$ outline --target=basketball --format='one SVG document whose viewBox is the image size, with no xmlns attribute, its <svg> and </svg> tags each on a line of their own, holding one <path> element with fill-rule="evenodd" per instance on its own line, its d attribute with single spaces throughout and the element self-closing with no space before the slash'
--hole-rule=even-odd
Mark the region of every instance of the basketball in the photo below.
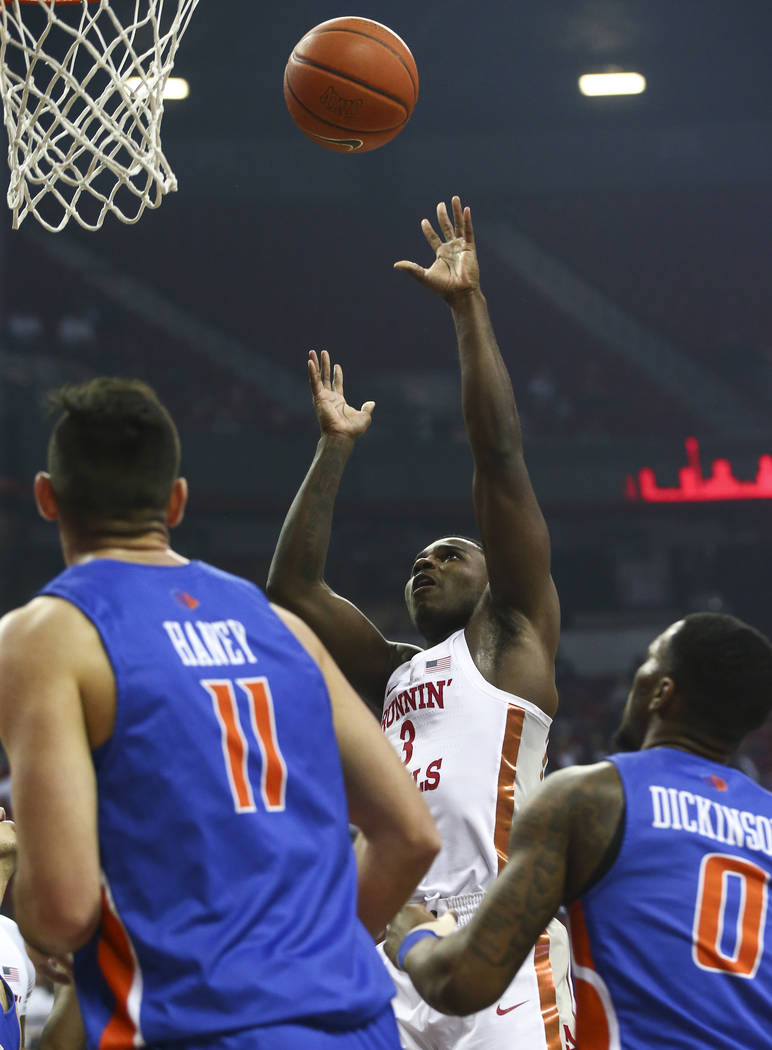
<svg viewBox="0 0 772 1050">
<path fill-rule="evenodd" d="M 319 145 L 338 152 L 359 153 L 373 150 L 392 140 L 405 126 L 411 115 L 418 97 L 418 71 L 410 50 L 398 35 L 380 23 L 361 17 L 340 17 L 323 22 L 305 34 L 292 51 L 284 73 L 284 97 L 292 118 L 303 133 Z"/>
</svg>

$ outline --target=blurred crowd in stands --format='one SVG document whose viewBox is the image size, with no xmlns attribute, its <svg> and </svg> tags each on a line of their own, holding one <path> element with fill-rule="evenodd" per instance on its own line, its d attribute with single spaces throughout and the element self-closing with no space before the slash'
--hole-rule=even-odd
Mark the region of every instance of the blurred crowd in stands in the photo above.
<svg viewBox="0 0 772 1050">
<path fill-rule="evenodd" d="M 558 679 L 560 706 L 550 735 L 548 772 L 570 765 L 596 762 L 611 751 L 614 731 L 618 728 L 635 668 L 631 668 L 629 674 L 613 675 L 579 676 L 563 663 L 558 666 Z M 735 757 L 734 764 L 755 781 L 772 790 L 772 720 L 749 737 L 742 749 Z"/>
</svg>

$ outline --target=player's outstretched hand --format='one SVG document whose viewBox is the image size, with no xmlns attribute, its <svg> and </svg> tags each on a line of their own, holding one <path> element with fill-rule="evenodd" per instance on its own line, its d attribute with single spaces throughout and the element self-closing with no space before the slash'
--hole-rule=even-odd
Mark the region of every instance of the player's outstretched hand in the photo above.
<svg viewBox="0 0 772 1050">
<path fill-rule="evenodd" d="M 445 203 L 441 201 L 437 206 L 437 219 L 444 241 L 435 231 L 428 219 L 421 220 L 421 228 L 436 257 L 434 263 L 427 269 L 411 261 L 402 260 L 394 264 L 394 268 L 408 273 L 421 283 L 451 303 L 455 300 L 479 289 L 479 270 L 470 207 L 463 208 L 459 197 L 455 195 L 452 199 L 453 221 L 449 216 Z"/>
<path fill-rule="evenodd" d="M 313 349 L 309 352 L 308 365 L 308 373 L 315 411 L 323 434 L 336 434 L 356 439 L 367 430 L 371 423 L 375 401 L 366 401 L 359 410 L 347 404 L 344 396 L 342 367 L 337 363 L 332 367 L 328 351 L 321 351 L 321 359 Z"/>
</svg>

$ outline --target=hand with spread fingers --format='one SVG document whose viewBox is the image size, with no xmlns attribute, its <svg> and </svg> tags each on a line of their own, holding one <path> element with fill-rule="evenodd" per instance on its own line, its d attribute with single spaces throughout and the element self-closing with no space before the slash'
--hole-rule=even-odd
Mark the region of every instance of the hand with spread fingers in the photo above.
<svg viewBox="0 0 772 1050">
<path fill-rule="evenodd" d="M 470 207 L 462 207 L 460 198 L 455 195 L 452 199 L 452 221 L 444 201 L 437 204 L 437 218 L 442 237 L 439 236 L 428 219 L 421 220 L 421 228 L 436 257 L 432 265 L 427 269 L 411 261 L 402 260 L 394 264 L 394 268 L 408 273 L 425 286 L 451 303 L 479 289 L 479 270 Z"/>
<path fill-rule="evenodd" d="M 344 396 L 342 367 L 338 364 L 332 366 L 329 354 L 326 350 L 321 351 L 321 358 L 312 349 L 309 353 L 308 364 L 308 372 L 314 407 L 323 434 L 336 434 L 355 439 L 362 435 L 371 424 L 375 401 L 366 401 L 358 411 L 347 403 Z"/>
</svg>

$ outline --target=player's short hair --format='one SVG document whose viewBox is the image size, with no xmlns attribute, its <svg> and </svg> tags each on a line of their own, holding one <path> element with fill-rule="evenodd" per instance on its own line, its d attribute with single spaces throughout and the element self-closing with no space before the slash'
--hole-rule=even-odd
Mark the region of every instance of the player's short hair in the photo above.
<svg viewBox="0 0 772 1050">
<path fill-rule="evenodd" d="M 480 541 L 462 534 L 452 533 L 445 533 L 446 538 L 460 539 L 472 545 L 484 555 L 484 550 Z M 412 565 L 417 561 L 418 556 L 416 555 L 412 560 Z M 434 543 L 438 541 L 436 540 L 431 542 Z"/>
<path fill-rule="evenodd" d="M 669 641 L 667 655 L 668 673 L 696 719 L 702 724 L 730 738 L 738 740 L 764 722 L 772 709 L 772 643 L 764 634 L 735 617 L 725 614 L 704 612 L 688 615 Z"/>
<path fill-rule="evenodd" d="M 467 536 L 463 534 L 453 534 L 455 538 L 461 539 L 467 542 L 482 552 L 483 548 L 482 543 L 477 539 Z"/>
<path fill-rule="evenodd" d="M 438 537 L 438 539 L 445 538 L 454 539 L 458 539 L 466 542 L 478 549 L 479 551 L 483 552 L 483 548 L 482 544 L 479 540 L 461 533 L 449 532 L 442 537 Z M 431 542 L 438 542 L 436 540 Z"/>
<path fill-rule="evenodd" d="M 48 444 L 48 470 L 60 513 L 68 520 L 82 527 L 93 528 L 103 521 L 119 522 L 132 527 L 164 518 L 174 481 L 178 475 L 180 459 L 180 442 L 175 424 L 153 390 L 146 384 L 138 380 L 102 377 L 81 384 L 63 387 L 48 395 L 48 406 L 52 414 L 58 414 Z"/>
</svg>

